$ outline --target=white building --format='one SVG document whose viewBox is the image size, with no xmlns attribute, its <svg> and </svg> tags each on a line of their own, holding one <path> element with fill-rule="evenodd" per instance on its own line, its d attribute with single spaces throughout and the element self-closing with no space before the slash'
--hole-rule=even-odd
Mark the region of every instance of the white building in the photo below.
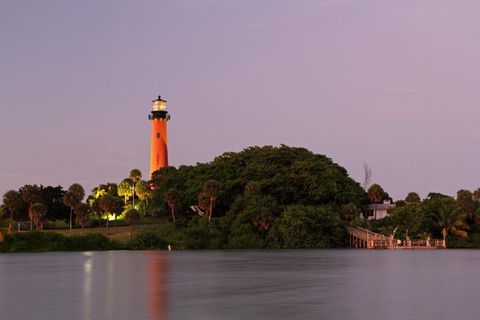
<svg viewBox="0 0 480 320">
<path fill-rule="evenodd" d="M 395 204 L 392 204 L 390 200 L 385 200 L 383 203 L 379 204 L 372 204 L 368 206 L 366 211 L 363 213 L 363 217 L 369 220 L 375 220 L 382 219 L 388 216 L 388 210 L 395 208 Z"/>
</svg>

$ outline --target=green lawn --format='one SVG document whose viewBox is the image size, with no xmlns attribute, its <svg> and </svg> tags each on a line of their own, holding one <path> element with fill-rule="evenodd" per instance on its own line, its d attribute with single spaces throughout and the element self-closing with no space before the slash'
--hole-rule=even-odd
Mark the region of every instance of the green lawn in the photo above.
<svg viewBox="0 0 480 320">
<path fill-rule="evenodd" d="M 82 229 L 71 229 L 73 230 L 65 229 L 49 230 L 45 230 L 45 232 L 52 232 L 59 233 L 66 236 L 78 236 L 84 234 L 88 234 L 97 233 L 102 234 L 108 237 L 113 240 L 126 243 L 130 238 L 130 227 L 126 226 L 124 227 L 112 227 L 108 228 L 108 229 L 104 227 L 100 228 L 87 228 L 82 231 Z M 165 224 L 149 224 L 147 225 L 135 225 L 133 228 L 133 235 L 143 232 L 149 231 L 158 232 L 165 227 Z"/>
<path fill-rule="evenodd" d="M 115 241 L 126 242 L 130 239 L 130 226 L 118 226 L 116 227 L 110 227 L 107 229 L 106 227 L 92 228 L 79 229 L 77 228 L 71 230 L 67 229 L 44 230 L 47 232 L 54 232 L 59 233 L 66 236 L 76 236 L 84 234 L 99 233 L 104 235 Z M 133 228 L 133 235 L 139 233 L 151 231 L 154 232 L 159 232 L 163 229 L 169 225 L 169 217 L 151 218 L 153 217 L 141 217 L 139 221 Z"/>
<path fill-rule="evenodd" d="M 124 243 L 130 240 L 130 226 L 116 226 L 107 228 L 105 227 L 81 229 L 77 227 L 71 230 L 67 229 L 44 229 L 44 232 L 48 232 L 59 233 L 66 236 L 77 236 L 96 233 L 102 234 L 110 238 L 110 239 Z M 141 217 L 138 223 L 133 228 L 133 237 L 136 234 L 146 232 L 160 232 L 166 228 L 171 224 L 168 217 L 152 218 L 154 217 Z M 0 228 L 0 243 L 7 232 L 7 228 Z"/>
</svg>

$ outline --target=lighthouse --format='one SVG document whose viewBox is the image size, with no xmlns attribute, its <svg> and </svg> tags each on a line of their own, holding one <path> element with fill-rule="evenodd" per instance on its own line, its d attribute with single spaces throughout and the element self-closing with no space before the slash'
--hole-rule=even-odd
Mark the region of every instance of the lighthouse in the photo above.
<svg viewBox="0 0 480 320">
<path fill-rule="evenodd" d="M 168 166 L 168 157 L 167 122 L 170 118 L 170 116 L 167 110 L 167 101 L 158 96 L 158 99 L 152 101 L 152 111 L 148 118 L 151 122 L 151 140 L 150 163 L 150 178 L 153 172 Z"/>
</svg>

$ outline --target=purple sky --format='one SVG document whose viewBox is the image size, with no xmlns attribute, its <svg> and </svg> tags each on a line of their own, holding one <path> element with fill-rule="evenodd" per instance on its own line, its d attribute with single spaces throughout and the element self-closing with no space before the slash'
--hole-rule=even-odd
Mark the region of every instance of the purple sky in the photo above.
<svg viewBox="0 0 480 320">
<path fill-rule="evenodd" d="M 430 190 L 451 194 L 462 188 L 475 189 L 480 186 L 480 40 L 480 2 L 476 0 L 323 0 L 299 1 L 259 0 L 99 1 L 6 0 L 0 2 L 0 193 L 30 183 L 68 186 L 77 181 L 88 190 L 103 182 L 119 182 L 133 168 L 139 168 L 146 174 L 148 166 L 150 125 L 147 118 L 153 100 L 159 93 L 167 100 L 172 119 L 169 123 L 170 163 L 175 166 L 209 161 L 225 151 L 237 151 L 252 145 L 279 145 L 304 146 L 317 153 L 326 154 L 348 170 L 358 182 L 362 179 L 364 161 L 371 166 L 374 180 L 398 200 L 412 190 L 424 197 Z"/>
</svg>

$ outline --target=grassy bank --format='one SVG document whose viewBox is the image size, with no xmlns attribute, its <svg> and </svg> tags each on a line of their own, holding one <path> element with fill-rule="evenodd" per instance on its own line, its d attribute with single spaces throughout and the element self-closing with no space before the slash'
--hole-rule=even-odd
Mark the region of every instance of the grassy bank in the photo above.
<svg viewBox="0 0 480 320">
<path fill-rule="evenodd" d="M 109 238 L 110 239 L 122 243 L 127 243 L 130 239 L 130 227 L 124 227 L 96 228 L 78 229 L 74 229 L 70 230 L 68 229 L 46 230 L 45 232 L 60 234 L 67 237 L 78 236 L 86 236 L 94 234 L 99 234 Z M 141 225 L 133 227 L 133 236 L 144 233 L 152 232 L 161 234 L 166 227 L 162 224 L 150 224 L 148 225 Z"/>
<path fill-rule="evenodd" d="M 67 237 L 58 233 L 46 232 L 39 232 L 34 231 L 30 232 L 21 232 L 6 236 L 0 246 L 0 252 L 4 253 L 25 252 L 37 252 L 60 251 L 82 251 L 105 250 L 113 250 L 120 249 L 121 247 L 120 243 L 112 240 L 100 234 L 91 234 L 87 236 L 75 236 Z"/>
<path fill-rule="evenodd" d="M 155 249 L 159 250 L 166 249 L 170 243 L 166 240 L 157 232 L 144 230 L 143 232 L 136 234 L 130 241 L 130 236 L 125 237 L 125 230 L 104 231 L 105 234 L 93 232 L 96 230 L 90 230 L 84 235 L 65 235 L 60 232 L 41 232 L 33 231 L 17 233 L 5 236 L 4 240 L 0 245 L 0 253 L 31 252 L 70 251 L 94 251 L 117 250 L 151 250 Z M 112 231 L 120 240 L 114 240 L 105 235 Z"/>
</svg>

